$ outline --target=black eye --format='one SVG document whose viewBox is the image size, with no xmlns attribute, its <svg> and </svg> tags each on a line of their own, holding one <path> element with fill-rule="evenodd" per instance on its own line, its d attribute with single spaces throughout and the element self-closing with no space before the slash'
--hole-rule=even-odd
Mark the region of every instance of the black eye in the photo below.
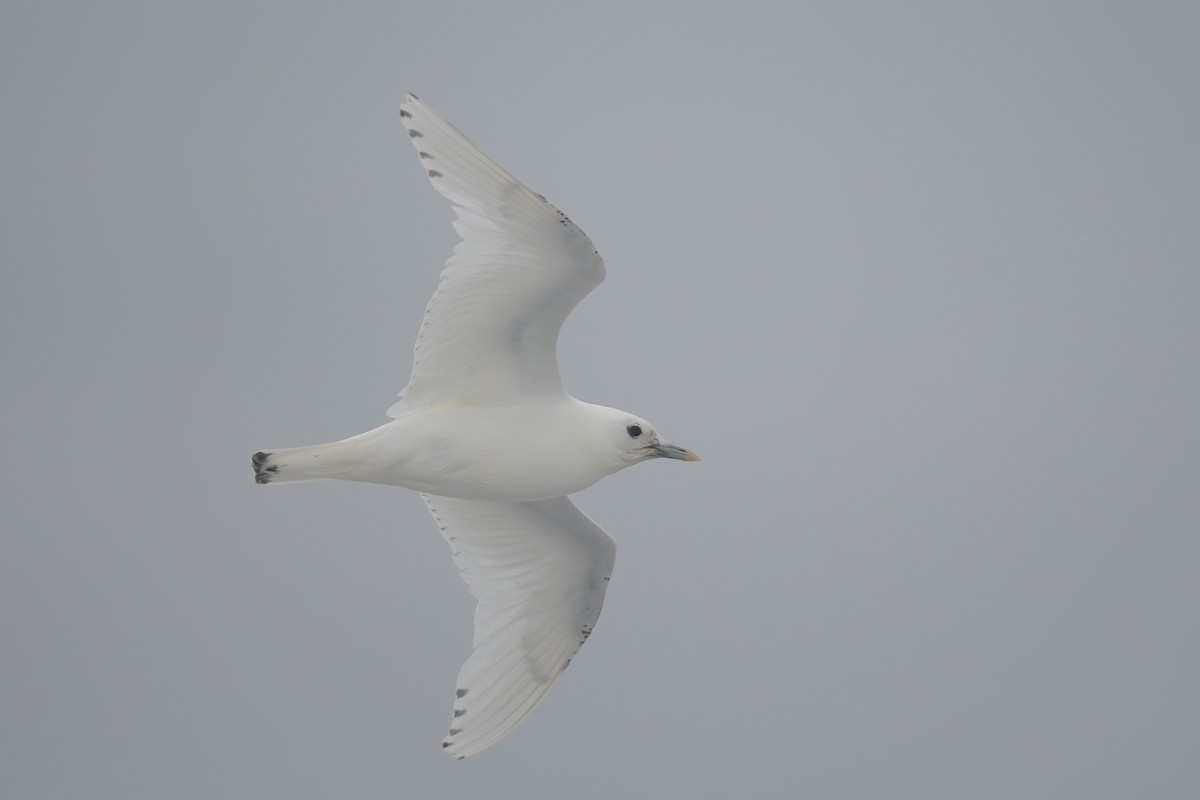
<svg viewBox="0 0 1200 800">
<path fill-rule="evenodd" d="M 642 430 L 640 426 L 636 425 L 631 425 L 627 427 L 627 431 L 631 438 L 635 439 L 642 435 Z"/>
</svg>

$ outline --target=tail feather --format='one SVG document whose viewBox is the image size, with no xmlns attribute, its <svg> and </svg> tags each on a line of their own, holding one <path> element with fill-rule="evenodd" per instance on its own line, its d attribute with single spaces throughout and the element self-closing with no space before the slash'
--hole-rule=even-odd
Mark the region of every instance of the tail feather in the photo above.
<svg viewBox="0 0 1200 800">
<path fill-rule="evenodd" d="M 255 473 L 255 481 L 259 484 L 305 481 L 345 477 L 345 459 L 341 442 L 259 452 L 252 456 L 252 463 Z"/>
<path fill-rule="evenodd" d="M 266 484 L 271 482 L 279 474 L 279 466 L 272 461 L 272 453 L 260 451 L 252 456 L 252 465 L 255 471 L 255 481 L 259 484 Z"/>
</svg>

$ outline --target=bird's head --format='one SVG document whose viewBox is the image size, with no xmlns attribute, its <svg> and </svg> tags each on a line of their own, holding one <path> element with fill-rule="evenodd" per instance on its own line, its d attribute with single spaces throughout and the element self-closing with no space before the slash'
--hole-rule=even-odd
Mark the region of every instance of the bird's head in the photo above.
<svg viewBox="0 0 1200 800">
<path fill-rule="evenodd" d="M 607 408 L 608 413 L 604 422 L 603 436 L 605 443 L 617 453 L 620 459 L 628 465 L 656 458 L 668 458 L 686 461 L 699 461 L 700 457 L 694 452 L 668 443 L 648 421 L 625 412 Z"/>
</svg>

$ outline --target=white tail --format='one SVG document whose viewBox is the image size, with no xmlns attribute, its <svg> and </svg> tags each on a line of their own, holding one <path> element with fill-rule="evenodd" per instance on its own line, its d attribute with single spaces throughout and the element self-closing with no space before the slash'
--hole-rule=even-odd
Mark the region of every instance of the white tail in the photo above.
<svg viewBox="0 0 1200 800">
<path fill-rule="evenodd" d="M 348 465 L 343 441 L 325 444 L 258 452 L 252 458 L 256 482 L 260 484 L 343 478 Z"/>
</svg>

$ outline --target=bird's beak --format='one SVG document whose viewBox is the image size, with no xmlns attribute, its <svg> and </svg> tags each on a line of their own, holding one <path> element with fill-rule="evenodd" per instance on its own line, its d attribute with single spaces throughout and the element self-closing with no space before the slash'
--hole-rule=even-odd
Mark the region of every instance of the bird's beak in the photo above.
<svg viewBox="0 0 1200 800">
<path fill-rule="evenodd" d="M 694 452 L 665 443 L 650 445 L 650 449 L 653 453 L 655 457 L 663 457 L 688 461 L 701 461 L 700 457 Z"/>
</svg>

